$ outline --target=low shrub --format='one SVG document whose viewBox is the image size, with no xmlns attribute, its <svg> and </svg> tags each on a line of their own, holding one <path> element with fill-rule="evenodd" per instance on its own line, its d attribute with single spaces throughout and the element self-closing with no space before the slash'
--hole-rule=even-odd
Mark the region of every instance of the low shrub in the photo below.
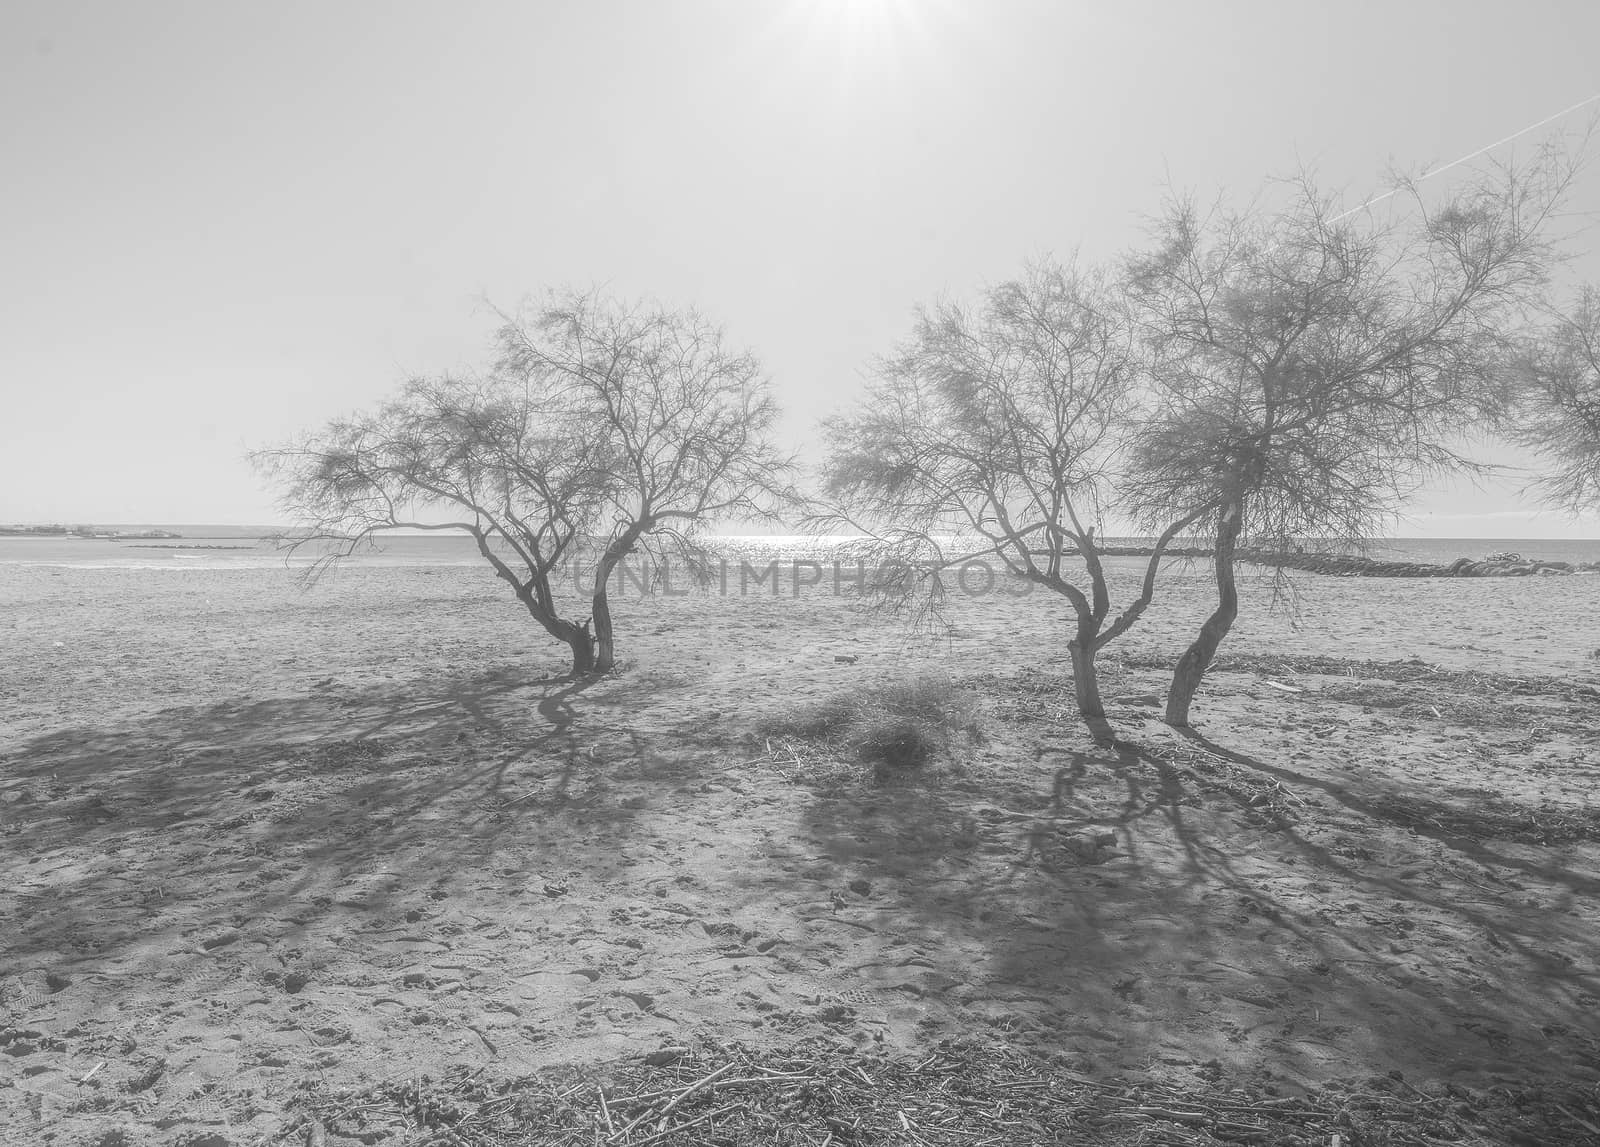
<svg viewBox="0 0 1600 1147">
<path fill-rule="evenodd" d="M 856 751 L 862 760 L 894 769 L 920 768 L 941 751 L 943 744 L 918 721 L 901 718 L 892 718 L 886 721 L 874 724 L 861 731 L 855 739 Z"/>
<path fill-rule="evenodd" d="M 859 763 L 872 766 L 874 778 L 881 783 L 948 755 L 957 738 L 977 736 L 976 701 L 943 677 L 919 676 L 846 691 L 771 715 L 757 724 L 753 737 L 765 741 L 775 757 L 801 762 L 808 756 L 854 757 Z"/>
</svg>

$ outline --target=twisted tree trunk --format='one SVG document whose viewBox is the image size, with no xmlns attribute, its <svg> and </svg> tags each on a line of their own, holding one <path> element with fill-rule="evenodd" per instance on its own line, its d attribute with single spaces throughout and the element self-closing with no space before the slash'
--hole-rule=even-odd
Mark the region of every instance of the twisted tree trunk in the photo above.
<svg viewBox="0 0 1600 1147">
<path fill-rule="evenodd" d="M 627 555 L 635 552 L 639 539 L 653 527 L 654 520 L 643 515 L 612 541 L 602 555 L 595 572 L 592 597 L 593 657 L 590 673 L 603 674 L 611 671 L 615 665 L 615 644 L 613 618 L 609 605 L 609 581 L 616 568 Z"/>
<path fill-rule="evenodd" d="M 1217 607 L 1203 624 L 1197 638 L 1177 662 L 1168 695 L 1165 716 L 1166 723 L 1181 728 L 1188 727 L 1192 701 L 1222 641 L 1229 632 L 1238 612 L 1238 596 L 1234 569 L 1243 517 L 1243 504 L 1236 500 L 1227 505 L 1218 517 L 1214 554 L 1218 600 Z"/>
<path fill-rule="evenodd" d="M 595 653 L 592 671 L 597 674 L 603 674 L 611 671 L 615 664 L 615 646 L 613 621 L 605 589 L 601 588 L 596 594 L 593 603 L 594 647 Z"/>
<path fill-rule="evenodd" d="M 571 673 L 575 677 L 581 677 L 604 671 L 598 668 L 596 642 L 590 631 L 590 623 L 586 622 L 581 625 L 568 623 L 562 639 L 569 647 L 572 663 Z"/>
<path fill-rule="evenodd" d="M 1103 702 L 1100 694 L 1095 657 L 1097 653 L 1093 643 L 1075 639 L 1068 645 L 1073 677 L 1075 698 L 1080 715 L 1087 719 L 1103 719 L 1105 715 Z"/>
</svg>

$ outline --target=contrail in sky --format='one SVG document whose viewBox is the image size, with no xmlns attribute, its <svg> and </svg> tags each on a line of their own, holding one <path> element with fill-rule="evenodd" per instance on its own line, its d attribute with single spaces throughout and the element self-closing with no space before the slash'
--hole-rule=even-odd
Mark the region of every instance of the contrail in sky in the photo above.
<svg viewBox="0 0 1600 1147">
<path fill-rule="evenodd" d="M 1600 91 L 1593 95 L 1482 148 L 1419 176 L 1416 183 L 1460 165 L 1519 137 L 1600 99 Z M 1396 188 L 1372 198 L 1360 205 L 1332 218 L 1329 222 L 1336 222 L 1395 195 L 1402 188 Z"/>
</svg>

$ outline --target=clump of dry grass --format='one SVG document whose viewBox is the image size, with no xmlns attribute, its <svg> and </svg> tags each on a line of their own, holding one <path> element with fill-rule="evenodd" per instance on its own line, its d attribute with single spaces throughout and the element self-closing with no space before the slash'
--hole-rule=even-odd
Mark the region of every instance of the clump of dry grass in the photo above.
<svg viewBox="0 0 1600 1147">
<path fill-rule="evenodd" d="M 976 699 L 943 677 L 919 676 L 851 690 L 775 713 L 757 724 L 751 738 L 766 748 L 766 758 L 790 771 L 792 779 L 814 781 L 847 779 L 866 766 L 877 783 L 888 783 L 950 754 L 958 742 L 978 737 Z"/>
<path fill-rule="evenodd" d="M 868 727 L 858 740 L 857 751 L 863 760 L 892 769 L 916 768 L 925 765 L 941 748 L 940 742 L 920 723 L 911 720 L 895 719 Z"/>
<path fill-rule="evenodd" d="M 1150 1144 L 1196 1147 L 1226 1143 L 1316 1147 L 1334 1141 L 1389 1147 L 1434 1147 L 1439 1144 L 1536 1143 L 1554 1147 L 1594 1143 L 1600 1102 L 1592 1086 L 1530 1078 L 1481 1090 L 1425 1082 L 1420 1088 L 1395 1073 L 1341 1081 L 1287 1096 L 1261 1079 L 1224 1077 L 1190 1085 L 1086 1076 L 1068 1068 L 1069 1060 L 982 1041 L 945 1041 L 916 1057 L 879 1055 L 815 1038 L 784 1049 L 762 1051 L 736 1046 L 675 1047 L 601 1067 L 568 1067 L 491 1079 L 456 1068 L 440 1080 L 412 1075 L 358 1091 L 336 1092 L 313 1086 L 297 1101 L 297 1115 L 278 1142 L 331 1142 L 340 1135 L 417 1147 L 691 1147 L 703 1144 L 781 1147 L 917 1143 L 933 1147 L 1009 1147 L 1019 1144 L 1131 1147 Z"/>
</svg>

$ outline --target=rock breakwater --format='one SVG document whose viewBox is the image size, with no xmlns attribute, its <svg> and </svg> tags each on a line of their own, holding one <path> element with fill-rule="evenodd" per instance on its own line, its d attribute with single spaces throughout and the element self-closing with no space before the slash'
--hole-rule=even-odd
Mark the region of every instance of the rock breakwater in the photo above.
<svg viewBox="0 0 1600 1147">
<path fill-rule="evenodd" d="M 1447 565 L 1399 560 L 1384 560 L 1346 554 L 1316 553 L 1285 553 L 1262 550 L 1241 550 L 1241 559 L 1254 563 L 1333 576 L 1394 577 L 1508 577 L 1553 576 L 1600 572 L 1600 562 L 1580 563 L 1527 558 L 1515 553 L 1496 553 L 1478 559 L 1462 557 Z"/>
</svg>

